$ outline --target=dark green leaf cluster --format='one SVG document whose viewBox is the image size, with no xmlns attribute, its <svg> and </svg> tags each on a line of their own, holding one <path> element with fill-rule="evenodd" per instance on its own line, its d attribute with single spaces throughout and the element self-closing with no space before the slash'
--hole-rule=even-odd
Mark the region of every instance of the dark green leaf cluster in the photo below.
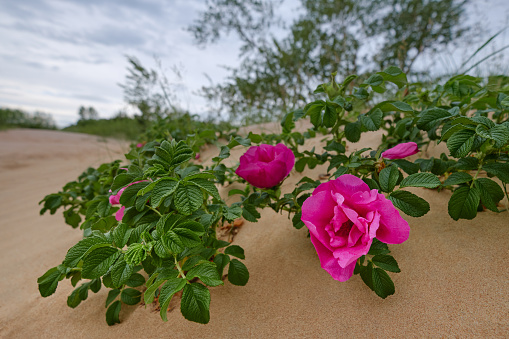
<svg viewBox="0 0 509 339">
<path fill-rule="evenodd" d="M 85 238 L 70 248 L 62 264 L 47 271 L 38 281 L 41 295 L 45 297 L 54 293 L 60 280 L 68 278 L 75 287 L 81 279 L 89 280 L 75 289 L 68 298 L 68 305 L 74 308 L 88 297 L 88 289 L 97 292 L 103 285 L 110 289 L 106 303 L 106 321 L 110 325 L 120 322 L 119 315 L 122 305 L 134 305 L 141 302 L 150 303 L 157 299 L 161 308 L 161 317 L 166 321 L 168 305 L 175 294 L 181 292 L 181 311 L 186 319 L 201 323 L 209 322 L 210 293 L 208 287 L 223 285 L 223 272 L 227 268 L 227 277 L 232 284 L 242 286 L 249 281 L 248 269 L 239 259 L 245 259 L 244 250 L 239 246 L 216 238 L 216 227 L 240 217 L 243 211 L 239 205 L 227 206 L 221 198 L 215 184 L 216 176 L 213 170 L 202 170 L 201 166 L 191 164 L 194 152 L 187 142 L 173 140 L 148 143 L 141 150 L 133 148 L 126 156 L 132 162 L 126 169 L 118 171 L 118 162 L 113 163 L 115 176 L 99 175 L 102 191 L 83 198 L 86 209 L 85 220 L 81 227 L 86 230 Z M 110 187 L 113 195 L 124 189 L 119 200 L 125 211 L 120 222 L 112 215 L 119 208 L 111 206 L 107 194 Z M 45 204 L 52 204 L 51 196 L 47 196 Z M 143 285 L 147 287 L 144 293 L 137 288 Z M 244 140 L 234 139 L 231 148 L 235 142 L 242 144 Z M 58 208 L 55 203 L 47 207 Z"/>
<path fill-rule="evenodd" d="M 389 255 L 390 251 L 388 248 L 387 244 L 380 242 L 378 239 L 374 238 L 368 254 L 358 259 L 354 270 L 354 274 L 360 274 L 361 278 L 366 285 L 380 297 L 384 299 L 395 293 L 395 287 L 393 282 L 387 271 L 395 273 L 399 273 L 400 269 L 397 262 L 393 256 Z"/>
<path fill-rule="evenodd" d="M 60 192 L 45 196 L 38 204 L 43 204 L 43 208 L 39 211 L 41 215 L 49 211 L 52 215 L 60 208 L 64 208 L 63 214 L 66 222 L 74 228 L 78 227 L 82 221 L 82 217 L 86 217 L 89 202 L 95 199 L 105 201 L 101 208 L 105 215 L 109 215 L 109 208 L 107 200 L 108 191 L 110 188 L 114 177 L 123 170 L 119 168 L 120 161 L 119 160 L 107 163 L 101 165 L 96 169 L 90 167 L 77 178 L 77 180 L 67 183 Z"/>
</svg>

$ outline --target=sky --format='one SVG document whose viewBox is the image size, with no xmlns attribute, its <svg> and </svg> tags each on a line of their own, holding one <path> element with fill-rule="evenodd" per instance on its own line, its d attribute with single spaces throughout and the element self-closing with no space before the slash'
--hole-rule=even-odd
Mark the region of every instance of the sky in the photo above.
<svg viewBox="0 0 509 339">
<path fill-rule="evenodd" d="M 156 59 L 160 60 L 163 71 L 175 88 L 181 107 L 195 113 L 207 111 L 207 102 L 196 93 L 203 85 L 210 85 L 209 78 L 219 84 L 229 73 L 223 66 L 236 67 L 239 63 L 239 52 L 240 42 L 233 34 L 223 38 L 218 43 L 202 48 L 195 46 L 191 34 L 184 29 L 199 17 L 199 12 L 205 9 L 205 1 L 201 0 L 18 0 L 0 0 L 0 107 L 18 108 L 31 112 L 38 111 L 52 114 L 58 125 L 62 127 L 77 121 L 79 106 L 93 106 L 103 118 L 114 116 L 120 110 L 129 110 L 123 99 L 123 94 L 119 84 L 124 82 L 128 66 L 126 55 L 136 56 L 145 66 L 156 68 Z M 468 14 L 482 20 L 487 38 L 508 24 L 509 0 L 473 0 Z M 296 16 L 298 2 L 286 0 L 281 9 L 286 19 Z M 497 40 L 495 46 L 501 47 L 509 44 L 509 28 Z M 183 75 L 179 80 L 171 70 L 176 65 Z M 441 65 L 446 68 L 450 61 L 444 60 Z M 459 49 L 451 54 L 462 54 Z M 443 59 L 452 59 L 448 53 Z"/>
</svg>

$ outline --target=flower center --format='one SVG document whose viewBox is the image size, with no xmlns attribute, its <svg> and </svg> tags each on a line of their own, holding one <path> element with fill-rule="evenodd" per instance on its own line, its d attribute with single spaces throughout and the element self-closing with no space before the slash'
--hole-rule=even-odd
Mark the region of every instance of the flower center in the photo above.
<svg viewBox="0 0 509 339">
<path fill-rule="evenodd" d="M 336 233 L 337 236 L 346 238 L 348 237 L 353 226 L 354 225 L 352 221 L 350 219 L 342 224 L 340 228 Z"/>
</svg>

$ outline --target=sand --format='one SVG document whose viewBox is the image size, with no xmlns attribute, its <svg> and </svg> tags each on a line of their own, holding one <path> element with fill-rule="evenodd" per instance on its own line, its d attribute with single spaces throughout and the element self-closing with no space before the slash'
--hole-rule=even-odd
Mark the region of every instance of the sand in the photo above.
<svg viewBox="0 0 509 339">
<path fill-rule="evenodd" d="M 110 140 L 104 142 L 95 137 L 70 133 L 30 130 L 11 130 L 0 134 L 0 336 L 7 338 L 158 338 L 273 338 L 401 337 L 408 338 L 433 337 L 507 337 L 509 333 L 509 276 L 507 266 L 509 259 L 509 213 L 481 212 L 475 220 L 455 222 L 447 214 L 447 203 L 451 193 L 420 189 L 411 190 L 431 203 L 431 212 L 421 218 L 405 217 L 411 228 L 410 239 L 403 244 L 389 246 L 403 272 L 391 275 L 396 285 L 396 294 L 383 301 L 364 285 L 358 275 L 344 283 L 336 282 L 323 270 L 305 229 L 295 230 L 287 216 L 265 210 L 259 223 L 244 223 L 234 241 L 245 249 L 247 266 L 250 272 L 250 281 L 244 288 L 229 284 L 211 289 L 211 321 L 207 326 L 186 321 L 180 313 L 178 300 L 171 301 L 175 309 L 168 313 L 168 322 L 162 322 L 154 305 L 124 307 L 120 316 L 122 323 L 111 327 L 106 325 L 104 303 L 108 291 L 103 287 L 96 295 L 90 292 L 88 299 L 75 309 L 68 308 L 65 301 L 73 288 L 68 280 L 61 281 L 55 295 L 43 299 L 38 293 L 36 279 L 49 268 L 58 265 L 68 249 L 81 238 L 81 232 L 65 224 L 61 214 L 39 216 L 37 203 L 47 194 L 58 191 L 66 182 L 73 180 L 87 167 L 118 158 L 127 144 Z M 376 145 L 379 136 L 371 133 L 359 144 L 351 145 L 350 149 Z M 293 173 L 282 189 L 290 190 L 303 174 Z M 318 168 L 305 174 L 315 179 L 325 170 Z M 201 154 L 205 162 L 216 150 L 210 148 Z M 239 149 L 231 154 L 237 158 L 243 151 Z M 431 155 L 440 152 L 440 148 L 429 151 Z M 318 144 L 318 140 L 312 140 L 309 145 Z"/>
</svg>

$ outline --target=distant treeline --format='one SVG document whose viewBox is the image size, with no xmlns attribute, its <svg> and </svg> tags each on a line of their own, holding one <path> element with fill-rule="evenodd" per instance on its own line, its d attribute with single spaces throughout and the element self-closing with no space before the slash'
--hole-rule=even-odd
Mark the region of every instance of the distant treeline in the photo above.
<svg viewBox="0 0 509 339">
<path fill-rule="evenodd" d="M 106 137 L 111 137 L 130 140 L 136 140 L 145 130 L 144 126 L 135 118 L 118 116 L 110 119 L 82 119 L 76 122 L 76 124 L 63 128 L 62 131 L 81 133 L 91 134 Z"/>
<path fill-rule="evenodd" d="M 0 129 L 12 128 L 17 127 L 26 128 L 49 129 L 57 129 L 56 124 L 51 115 L 44 113 L 39 112 L 31 113 L 26 112 L 18 109 L 0 108 Z"/>
</svg>

